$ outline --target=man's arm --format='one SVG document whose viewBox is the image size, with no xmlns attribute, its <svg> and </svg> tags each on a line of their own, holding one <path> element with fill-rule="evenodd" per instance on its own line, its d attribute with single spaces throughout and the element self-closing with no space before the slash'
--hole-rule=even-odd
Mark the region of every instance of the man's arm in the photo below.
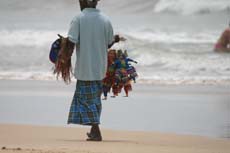
<svg viewBox="0 0 230 153">
<path fill-rule="evenodd" d="M 68 39 L 70 38 L 62 38 L 61 50 L 60 50 L 59 54 L 59 58 L 61 58 L 60 60 L 63 62 L 65 62 L 69 60 L 70 58 L 71 60 L 72 52 L 73 54 L 75 44 Z"/>
<path fill-rule="evenodd" d="M 119 35 L 115 35 L 114 38 L 114 39 L 111 44 L 108 45 L 109 50 L 115 43 L 116 43 L 120 41 L 120 39 Z"/>
<path fill-rule="evenodd" d="M 58 59 L 55 65 L 54 74 L 56 74 L 58 78 L 61 74 L 61 76 L 66 84 L 67 82 L 67 84 L 71 82 L 72 66 L 71 62 L 71 58 L 74 48 L 75 44 L 68 40 L 70 39 L 68 38 L 61 37 L 61 48 L 59 52 Z"/>
<path fill-rule="evenodd" d="M 67 42 L 66 49 L 68 53 L 68 58 L 71 58 L 72 54 L 74 50 L 75 44 L 72 42 L 67 38 Z"/>
<path fill-rule="evenodd" d="M 111 44 L 108 45 L 108 49 L 109 49 L 116 43 L 120 42 L 121 41 L 125 41 L 126 39 L 122 37 L 118 36 L 120 35 L 116 35 L 115 34 L 114 39 Z"/>
</svg>

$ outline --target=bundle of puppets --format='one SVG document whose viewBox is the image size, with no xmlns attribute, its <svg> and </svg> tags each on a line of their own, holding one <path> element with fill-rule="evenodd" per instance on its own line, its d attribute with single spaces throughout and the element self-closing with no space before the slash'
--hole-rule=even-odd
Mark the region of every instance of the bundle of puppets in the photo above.
<svg viewBox="0 0 230 153">
<path fill-rule="evenodd" d="M 110 97 L 116 97 L 122 90 L 123 87 L 126 95 L 126 97 L 128 97 L 128 93 L 132 90 L 132 84 L 131 86 L 132 81 L 135 83 L 138 76 L 136 70 L 134 66 L 132 66 L 130 62 L 136 63 L 137 65 L 137 62 L 129 58 L 128 57 L 127 51 L 117 50 L 109 50 L 108 55 L 108 63 L 106 76 L 103 80 L 103 87 L 104 101 L 105 99 L 106 101 L 108 93 L 111 91 L 112 88 L 113 96 Z"/>
</svg>

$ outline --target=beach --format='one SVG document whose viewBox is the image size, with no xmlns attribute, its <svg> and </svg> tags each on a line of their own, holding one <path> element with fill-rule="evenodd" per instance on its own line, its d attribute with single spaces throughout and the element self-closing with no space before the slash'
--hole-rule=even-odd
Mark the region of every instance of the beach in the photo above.
<svg viewBox="0 0 230 153">
<path fill-rule="evenodd" d="M 110 98 L 111 94 L 109 94 L 108 100 L 102 102 L 103 108 L 101 118 L 102 128 L 121 130 L 146 131 L 152 131 L 167 132 L 181 134 L 188 134 L 220 138 L 230 138 L 230 93 L 229 86 L 195 85 L 162 85 L 140 84 L 133 84 L 133 90 L 128 98 L 124 97 L 124 91 L 116 98 Z M 0 123 L 13 124 L 20 124 L 46 126 L 74 126 L 72 125 L 67 125 L 68 114 L 75 88 L 75 82 L 73 82 L 69 85 L 64 84 L 62 81 L 46 81 L 24 80 L 0 80 Z"/>
<path fill-rule="evenodd" d="M 229 94 L 229 86 L 216 86 L 182 85 L 178 86 L 160 85 L 135 84 L 129 98 L 123 97 L 124 92 L 118 97 L 114 99 L 110 98 L 106 101 L 102 101 L 103 109 L 101 123 L 103 138 L 103 142 L 89 142 L 85 141 L 89 127 L 70 125 L 66 124 L 69 108 L 75 87 L 75 81 L 67 86 L 61 81 L 9 80 L 0 80 L 0 106 L 0 146 L 2 149 L 0 152 L 5 153 L 17 152 L 22 153 L 63 153 L 67 152 L 92 153 L 114 153 L 118 152 L 123 153 L 139 152 L 176 153 L 208 153 L 212 152 L 217 153 L 226 153 L 230 152 L 230 127 L 229 108 L 230 110 Z"/>
<path fill-rule="evenodd" d="M 51 45 L 57 38 L 57 34 L 67 36 L 72 19 L 81 12 L 78 1 L 56 0 L 40 0 L 36 1 L 26 0 L 1 0 L 0 7 L 0 34 L 5 37 L 0 37 L 0 153 L 144 153 L 230 153 L 230 53 L 218 53 L 213 51 L 214 46 L 223 30 L 228 26 L 230 11 L 230 1 L 224 0 L 196 0 L 192 1 L 172 0 L 146 0 L 144 4 L 141 0 L 108 0 L 99 2 L 98 8 L 109 17 L 114 29 L 114 34 L 118 34 L 127 39 L 127 41 L 116 44 L 111 49 L 127 51 L 129 57 L 139 63 L 131 65 L 136 68 L 138 75 L 137 83 L 132 83 L 133 91 L 129 93 L 129 97 L 124 97 L 124 91 L 115 98 L 111 98 L 111 92 L 107 101 L 102 101 L 101 127 L 103 142 L 87 142 L 86 137 L 89 127 L 67 124 L 68 115 L 76 84 L 76 80 L 67 86 L 62 80 L 57 81 L 53 74 L 54 64 L 49 61 L 49 53 Z M 76 61 L 75 54 L 72 59 L 73 68 Z"/>
<path fill-rule="evenodd" d="M 0 139 L 1 153 L 10 153 L 14 152 L 23 153 L 119 153 L 140 153 L 138 152 L 147 153 L 197 153 L 230 153 L 230 140 L 213 139 L 204 137 L 183 135 L 167 134 L 152 132 L 139 132 L 121 131 L 107 130 L 103 129 L 103 133 L 104 139 L 102 142 L 89 142 L 85 141 L 85 134 L 87 131 L 87 129 L 79 128 L 72 128 L 32 126 L 10 125 L 6 125 L 0 124 Z"/>
</svg>

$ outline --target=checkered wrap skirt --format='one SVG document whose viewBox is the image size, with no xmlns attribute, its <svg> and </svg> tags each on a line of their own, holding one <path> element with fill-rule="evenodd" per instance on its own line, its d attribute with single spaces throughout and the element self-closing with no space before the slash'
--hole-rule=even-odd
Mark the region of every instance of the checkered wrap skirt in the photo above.
<svg viewBox="0 0 230 153">
<path fill-rule="evenodd" d="M 82 81 L 78 80 L 77 83 L 75 92 L 70 109 L 69 114 L 68 120 L 68 124 L 78 124 L 85 125 L 100 124 L 100 118 L 102 106 L 101 105 L 101 99 L 102 85 L 102 81 Z"/>
</svg>

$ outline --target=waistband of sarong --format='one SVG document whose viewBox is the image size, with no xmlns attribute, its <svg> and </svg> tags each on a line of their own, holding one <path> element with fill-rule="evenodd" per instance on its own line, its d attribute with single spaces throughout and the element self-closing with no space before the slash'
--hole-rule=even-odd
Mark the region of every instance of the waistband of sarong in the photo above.
<svg viewBox="0 0 230 153">
<path fill-rule="evenodd" d="M 80 85 L 86 86 L 97 85 L 101 85 L 102 84 L 102 80 L 89 81 L 81 80 L 77 80 L 77 85 L 78 85 L 82 86 Z"/>
</svg>

